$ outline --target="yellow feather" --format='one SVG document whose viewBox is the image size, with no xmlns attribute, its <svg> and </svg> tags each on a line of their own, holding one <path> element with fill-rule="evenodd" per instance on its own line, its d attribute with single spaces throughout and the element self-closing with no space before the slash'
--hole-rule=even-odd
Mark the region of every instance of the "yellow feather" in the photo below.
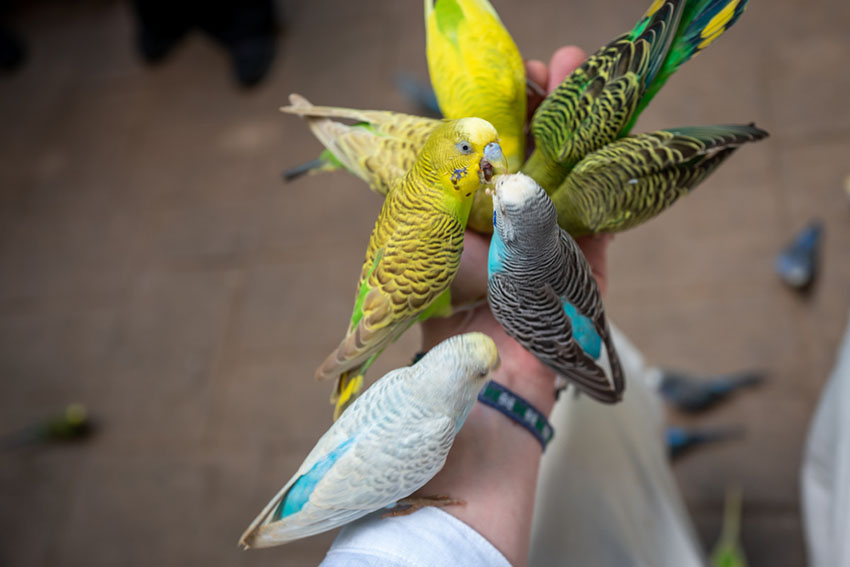
<svg viewBox="0 0 850 567">
<path fill-rule="evenodd" d="M 518 48 L 487 0 L 445 0 L 435 7 L 432 0 L 425 0 L 426 24 L 426 51 L 431 81 L 441 109 L 446 118 L 455 119 L 474 115 L 490 122 L 497 128 L 503 150 L 507 159 L 509 172 L 517 171 L 524 160 L 526 100 L 526 84 L 524 64 Z M 452 10 L 449 16 L 445 15 L 448 6 Z"/>
</svg>

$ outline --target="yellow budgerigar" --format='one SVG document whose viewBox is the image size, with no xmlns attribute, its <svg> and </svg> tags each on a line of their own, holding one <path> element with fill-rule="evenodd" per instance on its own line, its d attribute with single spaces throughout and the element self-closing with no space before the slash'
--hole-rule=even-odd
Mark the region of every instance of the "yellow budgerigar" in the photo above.
<svg viewBox="0 0 850 567">
<path fill-rule="evenodd" d="M 395 340 L 419 318 L 448 307 L 448 291 L 460 262 L 465 232 L 474 194 L 506 165 L 496 130 L 489 122 L 477 117 L 442 122 L 429 136 L 411 169 L 390 188 L 372 233 L 361 272 L 351 320 L 345 337 L 315 372 L 317 378 L 338 380 L 331 400 L 335 405 L 335 419 L 353 401 L 362 386 L 363 374 L 384 348 Z"/>
<path fill-rule="evenodd" d="M 488 0 L 425 0 L 426 52 L 431 81 L 440 108 L 445 118 L 456 119 L 469 116 L 480 117 L 492 123 L 497 129 L 507 162 L 508 172 L 517 172 L 525 159 L 526 79 L 524 64 L 518 48 Z M 483 232 L 492 232 L 492 201 L 481 193 L 475 201 L 469 223 L 471 228 Z"/>
</svg>

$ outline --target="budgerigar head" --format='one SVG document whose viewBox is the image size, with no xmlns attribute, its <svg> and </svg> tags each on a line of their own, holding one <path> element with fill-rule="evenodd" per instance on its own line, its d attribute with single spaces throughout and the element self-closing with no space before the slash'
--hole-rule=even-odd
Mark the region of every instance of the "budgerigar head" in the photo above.
<svg viewBox="0 0 850 567">
<path fill-rule="evenodd" d="M 558 232 L 557 215 L 553 204 L 543 189 L 530 176 L 520 173 L 497 176 L 492 193 L 494 213 L 494 229 L 505 244 L 520 247 L 538 248 Z"/>
<path fill-rule="evenodd" d="M 478 393 L 501 362 L 495 342 L 487 335 L 478 331 L 455 336 L 445 340 L 433 348 L 416 364 L 422 383 L 427 390 L 422 395 L 433 395 L 432 402 L 447 413 L 463 421 L 474 403 Z"/>
<path fill-rule="evenodd" d="M 429 162 L 425 165 L 429 170 L 429 176 L 435 176 L 437 183 L 447 197 L 467 205 L 467 211 L 473 195 L 482 185 L 490 183 L 496 173 L 506 169 L 506 162 L 499 143 L 496 129 L 488 122 L 482 119 L 473 117 L 445 122 L 436 128 L 429 137 L 419 155 L 419 160 Z"/>
</svg>

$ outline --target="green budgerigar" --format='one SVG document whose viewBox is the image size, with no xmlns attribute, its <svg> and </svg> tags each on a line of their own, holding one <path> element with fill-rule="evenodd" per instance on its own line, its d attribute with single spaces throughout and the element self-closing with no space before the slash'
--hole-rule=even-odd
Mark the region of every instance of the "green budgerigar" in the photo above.
<svg viewBox="0 0 850 567">
<path fill-rule="evenodd" d="M 586 156 L 570 173 L 551 197 L 557 211 L 559 225 L 574 236 L 606 232 L 618 232 L 635 226 L 655 216 L 708 177 L 717 167 L 743 144 L 763 139 L 768 133 L 752 125 L 717 125 L 712 126 L 683 127 L 623 137 Z"/>
<path fill-rule="evenodd" d="M 532 117 L 531 128 L 535 142 L 535 150 L 521 170 L 532 177 L 551 194 L 559 187 L 569 172 L 588 154 L 629 133 L 641 112 L 676 69 L 710 44 L 738 20 L 748 0 L 654 0 L 648 10 L 632 30 L 616 38 L 593 54 L 561 83 L 543 102 Z"/>
<path fill-rule="evenodd" d="M 395 340 L 419 318 L 429 316 L 434 310 L 449 308 L 448 290 L 458 268 L 463 247 L 464 234 L 474 194 L 498 172 L 506 168 L 496 129 L 488 122 L 477 117 L 441 123 L 429 136 L 410 171 L 390 188 L 372 232 L 359 280 L 352 317 L 345 337 L 315 372 L 317 378 L 338 380 L 332 397 L 336 419 L 362 388 L 363 373 L 386 346 Z"/>
<path fill-rule="evenodd" d="M 457 119 L 469 116 L 480 117 L 492 123 L 497 128 L 509 172 L 517 172 L 525 159 L 526 83 L 525 66 L 517 46 L 488 0 L 425 0 L 426 54 L 431 81 L 440 109 L 446 118 Z M 480 232 L 492 232 L 492 201 L 480 192 L 474 201 L 469 223 L 471 228 Z"/>
</svg>

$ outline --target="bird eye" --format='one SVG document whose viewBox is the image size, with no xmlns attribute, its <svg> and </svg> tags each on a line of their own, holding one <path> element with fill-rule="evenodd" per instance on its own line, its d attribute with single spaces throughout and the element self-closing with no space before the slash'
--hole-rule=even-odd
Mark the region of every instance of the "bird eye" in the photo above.
<svg viewBox="0 0 850 567">
<path fill-rule="evenodd" d="M 465 154 L 470 154 L 472 151 L 472 147 L 470 143 L 466 141 L 460 141 L 462 142 L 458 142 L 456 146 L 459 151 Z"/>
</svg>

